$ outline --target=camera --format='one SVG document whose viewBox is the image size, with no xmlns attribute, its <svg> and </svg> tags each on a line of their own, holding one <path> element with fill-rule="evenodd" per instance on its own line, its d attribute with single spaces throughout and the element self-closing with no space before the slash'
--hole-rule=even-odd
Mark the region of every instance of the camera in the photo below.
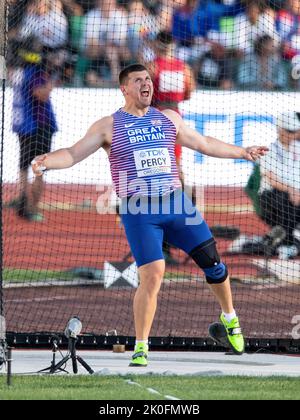
<svg viewBox="0 0 300 420">
<path fill-rule="evenodd" d="M 65 330 L 64 335 L 65 333 L 66 338 L 71 339 L 69 338 L 77 339 L 77 337 L 80 333 L 82 328 L 82 324 L 79 318 L 75 316 L 76 317 L 71 318 L 68 323 Z"/>
</svg>

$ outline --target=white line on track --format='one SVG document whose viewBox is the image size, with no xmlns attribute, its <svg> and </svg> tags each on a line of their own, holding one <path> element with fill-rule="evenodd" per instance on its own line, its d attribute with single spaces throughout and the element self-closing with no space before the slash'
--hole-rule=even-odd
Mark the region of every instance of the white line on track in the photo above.
<svg viewBox="0 0 300 420">
<path fill-rule="evenodd" d="M 64 296 L 57 296 L 55 297 L 36 298 L 10 299 L 6 300 L 6 303 L 28 303 L 35 302 L 35 303 L 51 301 L 64 301 L 69 299 L 68 297 Z"/>
<path fill-rule="evenodd" d="M 161 396 L 166 399 L 169 400 L 179 401 L 181 399 L 172 396 L 166 395 L 161 394 L 161 393 L 156 390 L 152 388 L 149 388 L 145 387 L 138 383 L 134 381 L 130 380 L 125 380 L 125 383 L 129 385 L 137 386 L 148 391 L 148 392 L 152 394 Z"/>
</svg>

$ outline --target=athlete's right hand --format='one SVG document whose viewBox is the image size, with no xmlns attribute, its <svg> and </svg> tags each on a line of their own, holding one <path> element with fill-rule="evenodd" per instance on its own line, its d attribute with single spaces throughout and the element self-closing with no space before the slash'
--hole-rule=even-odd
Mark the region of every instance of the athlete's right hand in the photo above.
<svg viewBox="0 0 300 420">
<path fill-rule="evenodd" d="M 42 176 L 43 174 L 47 169 L 47 168 L 45 165 L 45 161 L 47 157 L 47 153 L 43 155 L 38 156 L 31 162 L 31 166 L 35 176 Z"/>
</svg>

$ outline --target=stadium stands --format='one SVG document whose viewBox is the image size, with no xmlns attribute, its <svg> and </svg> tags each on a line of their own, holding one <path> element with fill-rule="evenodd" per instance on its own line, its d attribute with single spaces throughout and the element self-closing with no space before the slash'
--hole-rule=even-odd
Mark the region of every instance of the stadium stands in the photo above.
<svg viewBox="0 0 300 420">
<path fill-rule="evenodd" d="M 300 20 L 299 0 L 171 0 L 118 0 L 114 1 L 68 0 L 45 0 L 37 2 L 33 0 L 10 0 L 9 23 L 9 56 L 10 70 L 17 65 L 16 55 L 19 47 L 35 36 L 42 47 L 54 50 L 65 64 L 66 70 L 62 77 L 62 84 L 88 86 L 114 86 L 117 82 L 117 74 L 122 65 L 138 60 L 151 61 L 154 56 L 153 41 L 160 30 L 171 30 L 176 41 L 176 55 L 191 63 L 200 87 L 225 89 L 244 88 L 272 90 L 277 89 L 298 89 L 298 82 L 292 79 L 291 66 L 296 62 L 300 52 L 298 29 Z M 263 80 L 274 77 L 275 81 L 264 83 L 249 82 L 249 60 L 258 67 L 255 46 L 265 44 L 260 38 L 267 36 L 273 39 L 270 63 L 264 67 Z M 279 69 L 272 75 L 272 65 Z"/>
</svg>

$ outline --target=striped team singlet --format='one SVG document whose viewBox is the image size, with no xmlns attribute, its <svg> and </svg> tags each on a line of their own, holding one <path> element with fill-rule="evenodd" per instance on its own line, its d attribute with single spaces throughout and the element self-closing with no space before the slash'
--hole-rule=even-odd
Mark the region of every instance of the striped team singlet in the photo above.
<svg viewBox="0 0 300 420">
<path fill-rule="evenodd" d="M 151 106 L 147 113 L 142 117 L 138 117 L 127 113 L 120 109 L 113 115 L 114 119 L 114 124 L 111 150 L 109 158 L 110 162 L 112 178 L 117 195 L 121 198 L 129 197 L 134 195 L 153 196 L 160 196 L 174 191 L 182 186 L 179 178 L 175 155 L 176 128 L 172 122 L 162 113 Z"/>
</svg>

